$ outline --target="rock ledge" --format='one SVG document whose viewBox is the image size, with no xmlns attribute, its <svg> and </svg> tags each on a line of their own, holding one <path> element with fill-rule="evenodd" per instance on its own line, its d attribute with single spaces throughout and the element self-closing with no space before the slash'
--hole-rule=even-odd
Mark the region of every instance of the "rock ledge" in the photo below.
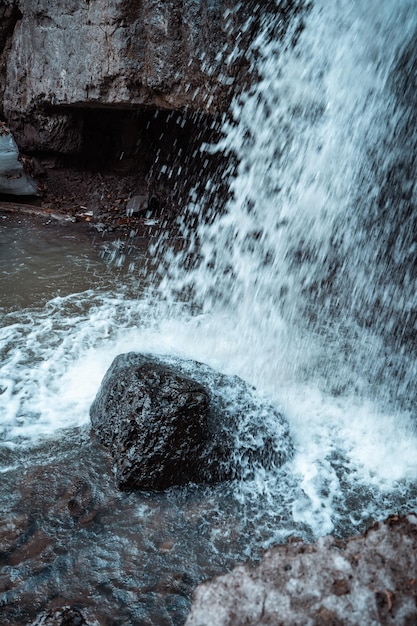
<svg viewBox="0 0 417 626">
<path fill-rule="evenodd" d="M 362 626 L 394 624 L 398 626 L 411 626 L 417 624 L 417 515 L 411 514 L 405 517 L 392 516 L 382 523 L 376 523 L 366 532 L 343 543 L 330 536 L 322 538 L 312 545 L 299 541 L 275 547 L 267 552 L 258 567 L 238 566 L 231 573 L 214 579 L 197 587 L 186 626 L 234 626 L 248 624 L 283 626 Z"/>
</svg>

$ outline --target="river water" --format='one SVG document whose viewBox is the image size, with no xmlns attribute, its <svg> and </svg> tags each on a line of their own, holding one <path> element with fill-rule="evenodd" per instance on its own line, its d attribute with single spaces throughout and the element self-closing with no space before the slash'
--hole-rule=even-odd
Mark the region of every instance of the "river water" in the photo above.
<svg viewBox="0 0 417 626">
<path fill-rule="evenodd" d="M 331 3 L 316 0 L 283 41 L 274 39 L 274 20 L 269 17 L 252 50 L 260 76 L 259 83 L 233 104 L 232 119 L 224 123 L 222 142 L 205 150 L 238 155 L 239 166 L 230 183 L 231 196 L 224 206 L 210 208 L 216 177 L 207 185 L 207 197 L 192 195 L 184 217 L 183 233 L 188 246 L 184 253 L 170 251 L 167 241 L 126 258 L 108 253 L 67 229 L 4 216 L 0 223 L 0 342 L 1 506 L 3 511 L 1 600 L 4 624 L 30 623 L 41 610 L 65 604 L 81 607 L 98 624 L 182 624 L 186 617 L 193 588 L 199 581 L 233 567 L 233 562 L 257 558 L 261 550 L 294 534 L 310 541 L 329 532 L 344 536 L 363 530 L 372 520 L 417 509 L 416 330 L 417 317 L 416 52 L 417 17 L 414 0 L 335 0 Z M 89 433 L 89 407 L 114 356 L 132 350 L 199 360 L 224 373 L 241 376 L 288 418 L 295 456 L 278 470 L 257 471 L 253 479 L 209 488 L 193 486 L 161 493 L 120 494 L 114 487 L 108 458 Z M 185 271 L 184 256 L 197 251 L 201 260 Z M 212 211 L 217 214 L 197 227 L 195 216 Z"/>
</svg>

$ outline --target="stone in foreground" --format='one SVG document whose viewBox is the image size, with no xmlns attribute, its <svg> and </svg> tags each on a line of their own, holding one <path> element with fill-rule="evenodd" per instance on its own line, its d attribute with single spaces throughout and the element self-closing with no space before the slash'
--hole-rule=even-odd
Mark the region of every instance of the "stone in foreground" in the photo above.
<svg viewBox="0 0 417 626">
<path fill-rule="evenodd" d="M 182 484 L 199 478 L 199 460 L 204 453 L 205 444 L 209 436 L 207 421 L 209 398 L 205 388 L 195 381 L 180 375 L 170 368 L 154 359 L 137 355 L 130 354 L 117 357 L 104 379 L 100 393 L 91 408 L 91 415 L 93 426 L 104 444 L 110 447 L 114 456 L 117 481 L 121 489 L 133 489 L 137 487 L 162 489 L 172 484 Z"/>
<path fill-rule="evenodd" d="M 344 544 L 330 536 L 321 539 L 310 546 L 301 541 L 276 547 L 267 552 L 258 567 L 238 566 L 231 573 L 214 579 L 199 586 L 194 595 L 193 605 L 185 626 L 234 626 L 246 624 L 284 626 L 373 626 L 391 624 L 406 626 L 417 624 L 417 515 L 410 515 L 404 518 L 393 516 L 383 523 L 376 524 L 363 535 L 350 539 Z"/>
<path fill-rule="evenodd" d="M 254 390 L 237 377 L 227 377 L 200 363 L 133 353 L 117 356 L 106 374 L 90 412 L 93 429 L 103 444 L 110 449 L 114 463 L 114 471 L 118 487 L 125 490 L 144 489 L 162 489 L 191 482 L 200 483 L 212 483 L 228 479 L 249 477 L 260 467 L 269 469 L 282 464 L 292 452 L 287 425 L 280 414 L 271 407 L 259 401 L 254 394 Z"/>
</svg>

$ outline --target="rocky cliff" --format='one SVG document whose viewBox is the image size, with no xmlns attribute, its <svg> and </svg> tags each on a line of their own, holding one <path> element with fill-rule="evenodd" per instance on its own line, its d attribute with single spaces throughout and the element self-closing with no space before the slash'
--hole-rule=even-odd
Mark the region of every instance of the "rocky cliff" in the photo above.
<svg viewBox="0 0 417 626">
<path fill-rule="evenodd" d="M 228 110 L 231 100 L 253 81 L 256 51 L 252 42 L 273 13 L 278 19 L 273 20 L 273 37 L 281 37 L 295 17 L 301 15 L 305 0 L 264 0 L 263 4 L 251 0 L 58 0 L 0 0 L 0 112 L 22 152 L 36 159 L 32 173 L 42 178 L 44 208 L 56 208 L 77 214 L 83 206 L 103 224 L 107 214 L 117 215 L 117 225 L 124 225 L 127 201 L 138 194 L 149 197 L 148 207 L 156 207 L 165 215 L 175 216 L 186 202 L 191 188 L 205 189 L 207 179 L 216 171 L 216 179 L 224 179 L 225 158 L 203 154 L 200 147 L 217 139 L 222 117 Z M 222 201 L 210 198 L 210 206 L 221 206 Z"/>
<path fill-rule="evenodd" d="M 22 149 L 31 150 L 38 148 L 69 152 L 78 151 L 82 137 L 82 116 L 79 109 L 105 107 L 115 109 L 133 108 L 187 109 L 209 113 L 217 113 L 226 110 L 232 96 L 247 83 L 251 65 L 246 53 L 263 16 L 274 9 L 275 2 L 269 0 L 260 8 L 258 3 L 232 0 L 93 0 L 62 0 L 52 3 L 48 0 L 0 0 L 0 50 L 2 54 L 0 87 L 3 93 L 3 111 Z M 293 2 L 283 2 L 281 7 L 283 22 Z"/>
</svg>

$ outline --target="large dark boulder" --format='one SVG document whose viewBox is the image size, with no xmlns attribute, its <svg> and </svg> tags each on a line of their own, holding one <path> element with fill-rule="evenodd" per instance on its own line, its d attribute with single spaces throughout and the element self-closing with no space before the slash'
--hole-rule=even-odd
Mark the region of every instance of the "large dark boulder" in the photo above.
<svg viewBox="0 0 417 626">
<path fill-rule="evenodd" d="M 280 414 L 257 398 L 253 390 L 239 378 L 225 376 L 200 363 L 133 353 L 117 356 L 104 378 L 100 389 L 90 411 L 93 429 L 103 444 L 109 448 L 113 458 L 116 481 L 121 489 L 161 489 L 190 482 L 203 482 L 210 483 L 238 477 L 243 478 L 252 476 L 256 469 L 281 465 L 292 452 L 287 425 Z"/>
<path fill-rule="evenodd" d="M 110 447 L 115 460 L 116 476 L 120 488 L 164 488 L 172 484 L 180 484 L 199 478 L 199 462 L 209 437 L 208 418 L 209 397 L 205 389 L 195 381 L 180 375 L 169 367 L 155 359 L 131 353 L 117 357 L 105 376 L 99 394 L 91 408 L 91 419 L 95 430 L 104 444 Z"/>
</svg>

